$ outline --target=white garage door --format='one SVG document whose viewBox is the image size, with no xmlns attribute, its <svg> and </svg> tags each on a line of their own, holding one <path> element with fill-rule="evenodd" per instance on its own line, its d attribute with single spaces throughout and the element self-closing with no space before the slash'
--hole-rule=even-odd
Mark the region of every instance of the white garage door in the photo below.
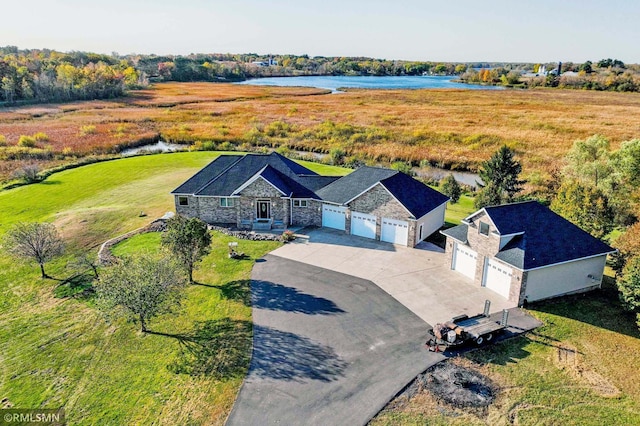
<svg viewBox="0 0 640 426">
<path fill-rule="evenodd" d="M 407 246 L 408 238 L 409 223 L 405 221 L 401 221 L 388 218 L 382 218 L 381 235 L 381 241 L 383 241 Z"/>
<path fill-rule="evenodd" d="M 368 238 L 375 239 L 376 235 L 376 222 L 377 224 L 376 216 L 357 212 L 352 212 L 351 217 L 351 234 L 359 236 Z"/>
<path fill-rule="evenodd" d="M 464 275 L 473 280 L 475 276 L 477 257 L 477 253 L 466 246 L 462 246 L 456 243 L 455 251 L 454 252 L 452 269 Z"/>
<path fill-rule="evenodd" d="M 513 269 L 499 262 L 489 259 L 486 263 L 484 272 L 483 285 L 508 299 L 509 295 Z"/>
<path fill-rule="evenodd" d="M 341 230 L 345 230 L 345 219 L 346 207 L 335 206 L 326 204 L 323 204 L 322 219 L 322 226 Z"/>
</svg>

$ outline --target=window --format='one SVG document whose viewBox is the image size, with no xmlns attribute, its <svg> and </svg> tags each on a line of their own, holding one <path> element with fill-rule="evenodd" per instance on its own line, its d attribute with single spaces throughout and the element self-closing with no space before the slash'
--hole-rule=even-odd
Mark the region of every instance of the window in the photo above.
<svg viewBox="0 0 640 426">
<path fill-rule="evenodd" d="M 489 224 L 482 222 L 480 222 L 479 231 L 480 234 L 488 236 L 489 234 Z"/>
<path fill-rule="evenodd" d="M 234 207 L 234 199 L 232 198 L 220 198 L 220 206 L 223 207 Z"/>
<path fill-rule="evenodd" d="M 188 197 L 184 196 L 179 196 L 178 199 L 178 204 L 181 206 L 188 206 Z"/>
<path fill-rule="evenodd" d="M 293 200 L 293 206 L 296 207 L 307 207 L 307 200 L 301 200 L 295 199 L 297 200 Z"/>
</svg>

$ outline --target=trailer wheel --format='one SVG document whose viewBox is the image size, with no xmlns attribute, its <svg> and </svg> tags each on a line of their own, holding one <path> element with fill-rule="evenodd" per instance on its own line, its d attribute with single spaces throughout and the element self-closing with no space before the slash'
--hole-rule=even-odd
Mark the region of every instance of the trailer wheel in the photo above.
<svg viewBox="0 0 640 426">
<path fill-rule="evenodd" d="M 489 342 L 493 339 L 493 335 L 490 333 L 486 335 L 485 338 L 487 342 Z"/>
<path fill-rule="evenodd" d="M 484 337 L 482 336 L 478 336 L 480 337 L 476 338 L 475 343 L 479 346 L 483 344 L 484 342 Z"/>
</svg>

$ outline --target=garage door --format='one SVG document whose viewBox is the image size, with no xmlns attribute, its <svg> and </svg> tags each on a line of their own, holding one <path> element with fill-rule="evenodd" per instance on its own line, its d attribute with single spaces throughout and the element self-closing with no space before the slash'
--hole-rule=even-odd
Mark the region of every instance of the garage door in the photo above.
<svg viewBox="0 0 640 426">
<path fill-rule="evenodd" d="M 504 297 L 508 299 L 509 295 L 512 275 L 512 268 L 509 267 L 499 262 L 489 259 L 485 265 L 483 283 L 484 286 L 494 291 Z"/>
<path fill-rule="evenodd" d="M 376 235 L 376 216 L 357 212 L 352 212 L 351 217 L 351 234 L 359 236 L 368 238 L 375 239 Z"/>
<path fill-rule="evenodd" d="M 464 275 L 473 280 L 475 276 L 477 257 L 477 253 L 465 246 L 462 246 L 456 243 L 456 247 L 454 252 L 452 269 Z"/>
<path fill-rule="evenodd" d="M 401 221 L 388 218 L 382 218 L 381 235 L 381 241 L 383 241 L 407 246 L 408 238 L 409 223 L 405 221 Z"/>
<path fill-rule="evenodd" d="M 322 226 L 341 230 L 345 230 L 345 219 L 346 207 L 342 207 L 324 204 L 322 214 Z"/>
</svg>

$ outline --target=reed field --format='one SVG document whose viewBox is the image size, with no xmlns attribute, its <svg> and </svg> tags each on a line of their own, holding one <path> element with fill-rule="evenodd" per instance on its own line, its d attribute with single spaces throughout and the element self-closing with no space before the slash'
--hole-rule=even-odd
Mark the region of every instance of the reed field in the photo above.
<svg viewBox="0 0 640 426">
<path fill-rule="evenodd" d="M 364 162 L 408 161 L 416 165 L 423 161 L 446 168 L 474 170 L 504 143 L 514 148 L 523 164 L 525 177 L 542 184 L 549 172 L 561 164 L 563 156 L 575 140 L 599 133 L 610 139 L 615 149 L 622 141 L 640 137 L 640 94 L 552 89 L 489 91 L 475 90 L 378 90 L 350 89 L 342 93 L 330 93 L 324 89 L 273 87 L 211 83 L 162 83 L 118 99 L 28 106 L 0 109 L 0 153 L 0 179 L 7 180 L 14 171 L 28 164 L 37 163 L 42 168 L 77 161 L 79 157 L 100 154 L 115 154 L 126 147 L 139 145 L 159 139 L 191 145 L 191 149 L 254 149 L 286 146 L 291 149 L 327 153 L 337 149 L 343 151 L 346 158 L 352 157 Z M 31 136 L 39 133 L 45 135 L 28 146 L 18 146 L 21 135 Z"/>
</svg>

